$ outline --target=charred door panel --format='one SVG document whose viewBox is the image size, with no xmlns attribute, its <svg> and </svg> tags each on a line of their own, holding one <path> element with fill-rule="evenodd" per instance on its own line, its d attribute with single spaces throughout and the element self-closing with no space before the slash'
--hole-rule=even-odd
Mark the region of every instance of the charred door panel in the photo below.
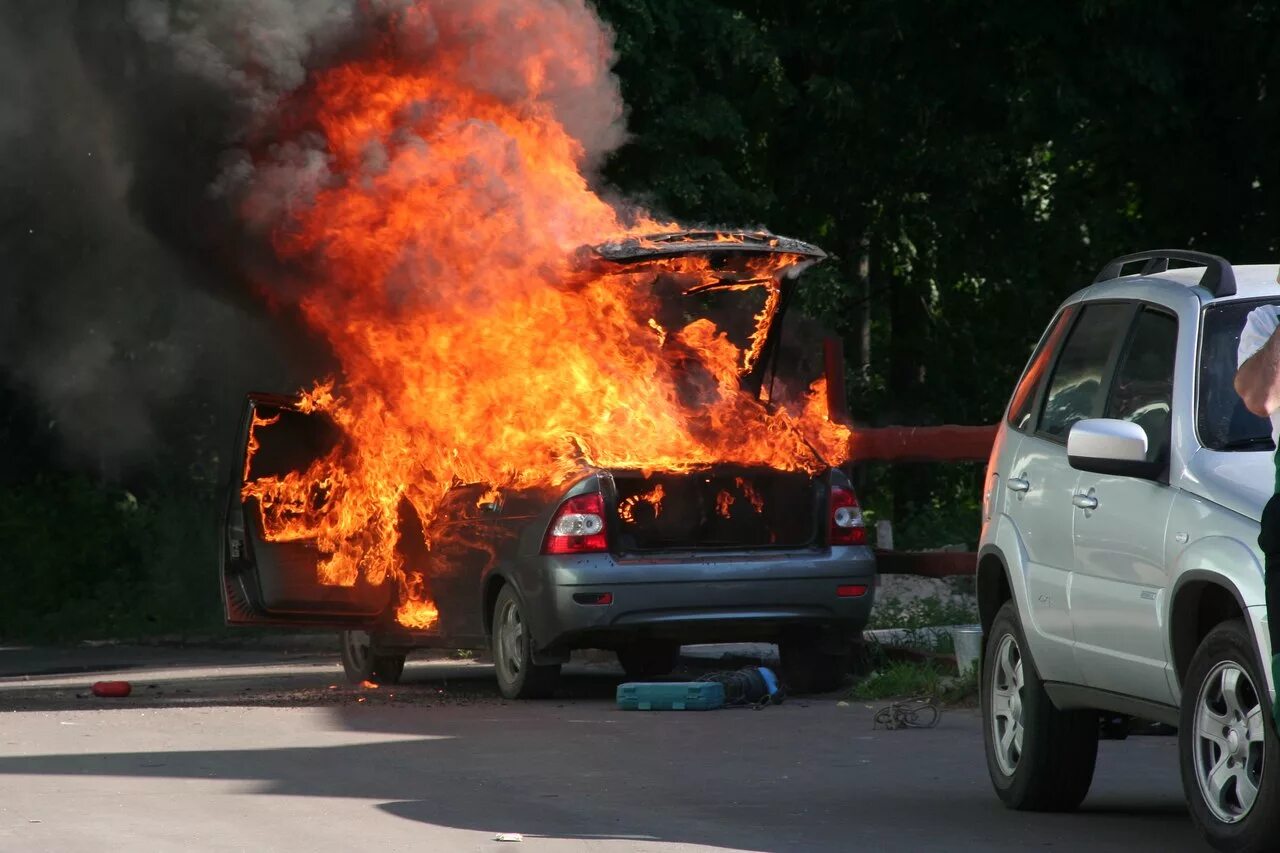
<svg viewBox="0 0 1280 853">
<path fill-rule="evenodd" d="M 429 586 L 439 608 L 443 631 L 450 636 L 481 638 L 485 635 L 483 605 L 483 580 L 497 565 L 512 558 L 517 547 L 520 530 L 532 516 L 528 496 L 520 493 L 499 494 L 480 483 L 457 486 L 449 495 L 430 532 L 431 548 Z"/>
<path fill-rule="evenodd" d="M 370 624 L 388 609 L 392 590 L 389 581 L 374 585 L 359 577 L 352 586 L 321 584 L 316 568 L 324 557 L 312 541 L 271 541 L 265 532 L 262 511 L 257 497 L 243 498 L 244 483 L 305 471 L 310 464 L 341 446 L 342 435 L 324 415 L 300 413 L 287 398 L 253 394 L 248 400 L 239 435 L 236 472 L 229 489 L 222 544 L 223 581 L 227 621 L 232 624 L 308 624 L 347 627 Z M 321 503 L 325 496 L 317 491 L 311 498 Z"/>
</svg>

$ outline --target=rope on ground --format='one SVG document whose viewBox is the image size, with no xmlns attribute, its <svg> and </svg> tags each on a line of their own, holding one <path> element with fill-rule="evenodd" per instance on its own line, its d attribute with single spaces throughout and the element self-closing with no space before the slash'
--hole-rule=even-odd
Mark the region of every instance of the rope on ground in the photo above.
<svg viewBox="0 0 1280 853">
<path fill-rule="evenodd" d="M 941 716 L 941 710 L 934 696 L 920 696 L 897 701 L 878 710 L 874 716 L 873 729 L 881 727 L 890 730 L 906 728 L 930 728 L 936 726 Z"/>
</svg>

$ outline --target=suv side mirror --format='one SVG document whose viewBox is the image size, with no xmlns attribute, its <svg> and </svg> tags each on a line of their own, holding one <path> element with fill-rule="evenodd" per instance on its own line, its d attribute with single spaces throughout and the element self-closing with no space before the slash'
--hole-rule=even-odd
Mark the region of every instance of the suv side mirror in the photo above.
<svg viewBox="0 0 1280 853">
<path fill-rule="evenodd" d="M 1159 475 L 1161 463 L 1147 461 L 1148 439 L 1144 430 L 1137 424 L 1119 419 L 1098 418 L 1081 420 L 1073 425 L 1068 435 L 1067 448 L 1068 461 L 1072 468 L 1088 472 L 1146 478 L 1150 479 Z"/>
</svg>

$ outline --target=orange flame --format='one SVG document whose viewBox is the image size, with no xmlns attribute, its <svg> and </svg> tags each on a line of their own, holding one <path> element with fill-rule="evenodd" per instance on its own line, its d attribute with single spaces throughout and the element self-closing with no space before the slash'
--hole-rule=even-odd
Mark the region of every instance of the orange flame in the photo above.
<svg viewBox="0 0 1280 853">
<path fill-rule="evenodd" d="M 260 446 L 260 441 L 257 435 L 257 428 L 268 426 L 278 423 L 281 416 L 277 415 L 265 418 L 254 412 L 248 431 L 246 454 L 242 479 L 247 482 L 249 476 L 250 466 L 253 458 Z"/>
<path fill-rule="evenodd" d="M 657 484 L 648 492 L 628 497 L 620 502 L 618 508 L 618 515 L 627 523 L 635 523 L 634 512 L 635 506 L 641 503 L 646 503 L 651 506 L 655 517 L 661 514 L 662 506 L 662 501 L 665 495 L 665 490 L 662 484 Z"/>
<path fill-rule="evenodd" d="M 764 504 L 764 499 L 749 481 L 741 477 L 736 477 L 734 482 L 757 514 L 762 512 Z"/>
<path fill-rule="evenodd" d="M 779 274 L 800 257 L 761 253 L 731 282 L 702 257 L 674 257 L 610 271 L 583 265 L 577 247 L 676 229 L 645 214 L 622 215 L 591 188 L 585 172 L 586 148 L 561 120 L 550 79 L 566 76 L 584 87 L 606 72 L 593 52 L 605 37 L 587 32 L 582 2 L 552 4 L 527 32 L 548 42 L 501 71 L 508 86 L 478 85 L 472 54 L 482 23 L 507 8 L 492 0 L 462 6 L 477 22 L 466 39 L 441 35 L 428 51 L 404 48 L 433 10 L 422 0 L 390 19 L 379 54 L 320 70 L 268 126 L 280 144 L 258 157 L 259 174 L 270 175 L 292 148 L 317 139 L 330 178 L 294 200 L 271 234 L 276 253 L 309 277 L 301 314 L 327 341 L 342 365 L 341 381 L 325 380 L 301 396 L 300 410 L 326 413 L 349 441 L 305 470 L 249 481 L 246 466 L 243 496 L 257 498 L 269 540 L 313 540 L 322 555 L 320 582 L 341 585 L 395 579 L 401 592 L 396 619 L 409 628 L 430 628 L 440 616 L 429 592 L 433 566 L 405 566 L 397 550 L 399 508 L 407 500 L 421 521 L 430 551 L 434 515 L 454 483 L 481 483 L 497 491 L 564 484 L 594 468 L 685 472 L 721 462 L 816 472 L 845 459 L 849 431 L 827 420 L 822 386 L 792 407 L 765 404 L 740 390 L 741 376 L 756 368 L 780 301 Z M 674 276 L 685 293 L 764 290 L 763 305 L 740 344 L 708 317 L 665 325 L 653 284 Z M 262 176 L 245 197 L 245 216 L 258 224 L 280 205 L 277 184 Z M 660 510 L 660 488 L 644 498 Z M 732 234 L 706 238 L 733 244 Z"/>
</svg>

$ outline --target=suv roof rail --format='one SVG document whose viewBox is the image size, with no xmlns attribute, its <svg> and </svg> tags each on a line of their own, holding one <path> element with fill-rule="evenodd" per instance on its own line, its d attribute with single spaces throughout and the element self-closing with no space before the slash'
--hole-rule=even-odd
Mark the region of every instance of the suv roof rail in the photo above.
<svg viewBox="0 0 1280 853">
<path fill-rule="evenodd" d="M 1146 275 L 1166 271 L 1171 259 L 1204 266 L 1205 270 L 1199 283 L 1217 297 L 1234 295 L 1237 291 L 1233 269 L 1229 261 L 1218 255 L 1188 250 L 1151 250 L 1113 258 L 1104 266 L 1095 279 L 1094 284 L 1118 278 L 1124 266 L 1141 261 L 1146 262 L 1139 274 Z"/>
</svg>

